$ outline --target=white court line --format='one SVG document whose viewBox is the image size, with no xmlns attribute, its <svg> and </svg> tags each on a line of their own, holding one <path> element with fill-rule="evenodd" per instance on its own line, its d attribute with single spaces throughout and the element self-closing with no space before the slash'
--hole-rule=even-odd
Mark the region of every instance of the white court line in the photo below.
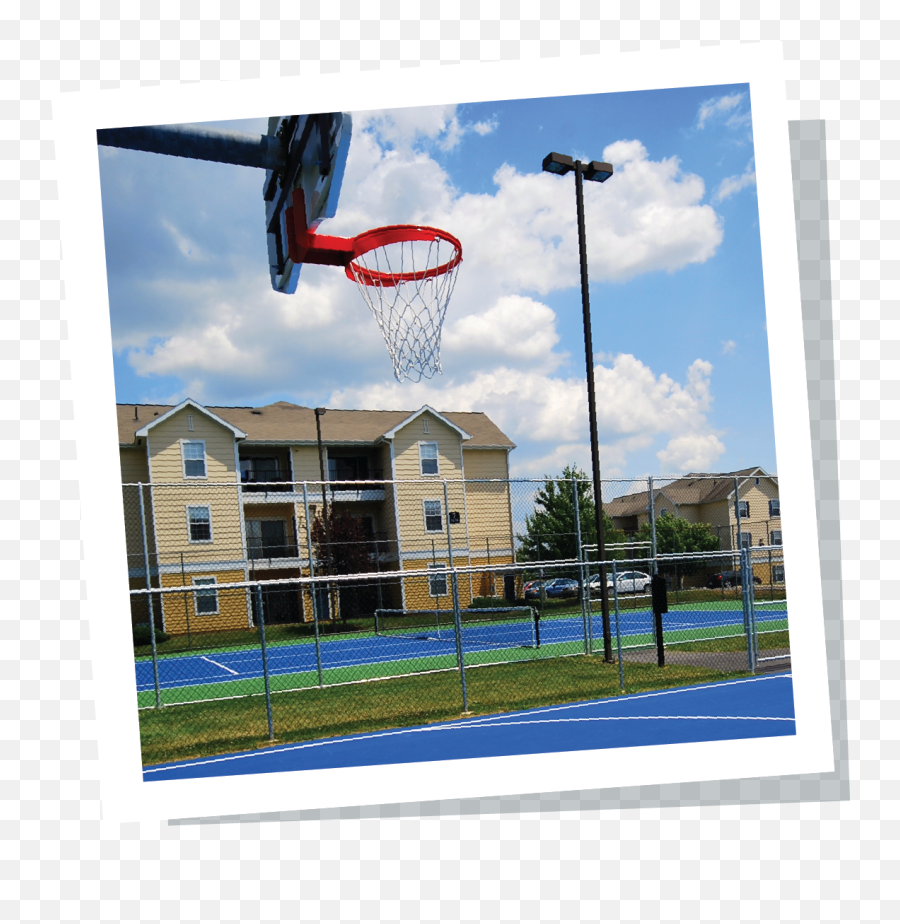
<svg viewBox="0 0 900 924">
<path fill-rule="evenodd" d="M 410 728 L 283 746 L 277 748 L 216 757 L 187 763 L 145 768 L 142 772 L 146 774 L 190 766 L 201 766 L 236 760 L 325 746 L 411 734 L 449 730 L 462 730 L 473 727 L 489 727 L 497 724 L 518 725 L 563 722 L 652 720 L 678 719 L 685 720 L 705 720 L 773 721 L 794 722 L 796 719 L 781 717 L 727 717 L 705 716 L 638 716 L 592 717 L 568 719 L 528 719 L 517 722 L 508 722 L 510 718 L 623 701 L 615 698 L 544 708 L 537 710 L 451 722 L 446 722 L 418 728 Z M 688 692 L 705 687 L 692 687 L 628 696 L 628 701 Z M 778 675 L 723 682 L 713 686 L 722 687 L 748 683 L 769 681 L 793 676 L 790 674 Z"/>
<path fill-rule="evenodd" d="M 475 727 L 493 727 L 498 723 L 486 722 L 469 722 L 465 723 L 444 723 L 420 728 L 404 729 L 354 737 L 311 742 L 264 751 L 257 751 L 193 762 L 186 764 L 145 769 L 144 773 L 162 772 L 182 767 L 207 765 L 237 759 L 283 753 L 331 745 L 341 744 L 401 735 L 453 730 L 463 730 Z M 794 718 L 759 716 L 665 716 L 637 716 L 591 717 L 552 719 L 532 719 L 505 724 L 509 726 L 516 726 L 538 724 L 562 724 L 586 722 L 649 721 L 681 720 L 686 721 L 736 721 L 795 722 Z"/>
<path fill-rule="evenodd" d="M 207 661 L 207 662 L 225 670 L 232 674 L 237 675 L 240 673 L 228 667 L 205 656 L 200 656 L 202 660 Z"/>
</svg>

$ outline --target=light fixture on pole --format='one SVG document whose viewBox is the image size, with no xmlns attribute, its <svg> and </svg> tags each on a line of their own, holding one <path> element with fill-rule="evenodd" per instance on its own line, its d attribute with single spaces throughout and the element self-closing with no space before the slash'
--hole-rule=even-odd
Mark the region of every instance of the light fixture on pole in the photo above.
<svg viewBox="0 0 900 924">
<path fill-rule="evenodd" d="M 592 473 L 599 561 L 603 562 L 605 554 L 602 499 L 600 475 L 598 435 L 588 283 L 583 194 L 583 179 L 603 183 L 613 175 L 613 165 L 604 162 L 592 161 L 586 164 L 579 160 L 552 151 L 544 158 L 542 166 L 544 171 L 557 175 L 565 175 L 574 171 L 575 179 L 584 334 L 592 463 Z M 605 662 L 613 662 L 608 590 L 606 579 L 605 568 L 601 563 L 600 570 L 601 604 Z"/>
</svg>

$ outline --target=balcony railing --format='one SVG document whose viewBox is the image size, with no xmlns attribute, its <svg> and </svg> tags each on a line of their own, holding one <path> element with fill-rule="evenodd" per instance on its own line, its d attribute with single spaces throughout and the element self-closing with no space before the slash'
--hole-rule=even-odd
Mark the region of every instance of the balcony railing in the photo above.
<svg viewBox="0 0 900 924">
<path fill-rule="evenodd" d="M 257 471 L 242 471 L 240 476 L 244 492 L 267 492 L 292 491 L 290 474 L 280 469 L 266 469 Z"/>
<path fill-rule="evenodd" d="M 300 553 L 297 545 L 291 542 L 267 543 L 258 540 L 247 539 L 247 556 L 249 560 L 299 558 Z"/>
</svg>

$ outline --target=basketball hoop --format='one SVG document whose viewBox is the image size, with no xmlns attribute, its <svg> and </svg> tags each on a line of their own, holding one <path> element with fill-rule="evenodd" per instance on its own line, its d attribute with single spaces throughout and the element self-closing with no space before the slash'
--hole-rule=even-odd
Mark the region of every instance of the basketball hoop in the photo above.
<svg viewBox="0 0 900 924">
<path fill-rule="evenodd" d="M 405 377 L 416 382 L 442 372 L 440 360 L 440 343 L 442 326 L 462 258 L 461 244 L 455 237 L 438 229 L 421 226 L 400 225 L 374 229 L 354 238 L 354 258 L 346 265 L 345 274 L 357 283 L 359 290 L 379 325 L 393 363 L 395 377 L 401 382 Z"/>
<path fill-rule="evenodd" d="M 417 382 L 441 372 L 440 343 L 442 326 L 462 258 L 462 245 L 453 235 L 436 228 L 417 225 L 393 225 L 366 231 L 350 239 L 321 235 L 293 226 L 300 202 L 295 191 L 294 208 L 287 210 L 288 242 L 293 262 L 343 266 L 348 278 L 356 282 L 381 331 L 390 354 L 396 379 Z"/>
</svg>

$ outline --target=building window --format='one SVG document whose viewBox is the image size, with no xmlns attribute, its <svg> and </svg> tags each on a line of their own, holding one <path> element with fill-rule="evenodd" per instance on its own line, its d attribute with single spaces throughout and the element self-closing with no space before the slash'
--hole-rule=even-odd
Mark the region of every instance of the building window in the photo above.
<svg viewBox="0 0 900 924">
<path fill-rule="evenodd" d="M 188 430 L 190 431 L 194 431 L 194 419 L 193 414 L 187 414 Z"/>
<path fill-rule="evenodd" d="M 205 449 L 205 441 L 182 441 L 183 471 L 185 478 L 205 478 L 207 474 L 206 468 Z"/>
<path fill-rule="evenodd" d="M 438 446 L 436 442 L 420 442 L 419 446 L 420 469 L 421 475 L 435 475 L 439 474 L 438 463 Z"/>
<path fill-rule="evenodd" d="M 190 542 L 208 542 L 212 541 L 211 529 L 211 519 L 209 506 L 187 506 L 187 513 Z"/>
<path fill-rule="evenodd" d="M 283 558 L 292 557 L 296 554 L 296 550 L 293 546 L 293 536 L 289 542 L 287 521 L 281 519 L 247 519 L 246 528 L 248 558 L 252 559 L 269 558 Z"/>
<path fill-rule="evenodd" d="M 770 499 L 768 503 L 769 505 L 769 517 L 780 517 L 780 499 Z"/>
<path fill-rule="evenodd" d="M 773 530 L 770 534 L 770 544 L 774 546 L 782 546 L 782 530 Z"/>
<path fill-rule="evenodd" d="M 431 432 L 429 430 L 429 422 L 428 418 L 423 418 L 423 432 L 427 434 L 427 433 Z"/>
<path fill-rule="evenodd" d="M 438 500 L 423 500 L 425 527 L 425 532 L 443 532 L 442 511 L 442 503 Z"/>
<path fill-rule="evenodd" d="M 194 598 L 195 612 L 199 615 L 214 615 L 219 613 L 217 589 L 215 589 L 216 577 L 195 577 L 192 584 L 196 587 L 203 587 L 204 589 L 194 591 Z"/>
<path fill-rule="evenodd" d="M 752 547 L 752 534 L 749 532 L 743 532 L 743 530 L 740 534 L 740 546 L 748 548 Z"/>
<path fill-rule="evenodd" d="M 429 594 L 433 597 L 439 597 L 448 595 L 447 578 L 446 572 L 441 574 L 429 575 L 428 579 L 429 587 Z M 444 563 L 428 564 L 428 570 L 443 570 L 445 567 Z"/>
<path fill-rule="evenodd" d="M 772 565 L 772 583 L 784 583 L 785 579 L 785 570 L 783 565 Z"/>
<path fill-rule="evenodd" d="M 742 501 L 738 501 L 738 516 L 741 518 L 749 518 L 749 501 L 744 500 Z"/>
</svg>

